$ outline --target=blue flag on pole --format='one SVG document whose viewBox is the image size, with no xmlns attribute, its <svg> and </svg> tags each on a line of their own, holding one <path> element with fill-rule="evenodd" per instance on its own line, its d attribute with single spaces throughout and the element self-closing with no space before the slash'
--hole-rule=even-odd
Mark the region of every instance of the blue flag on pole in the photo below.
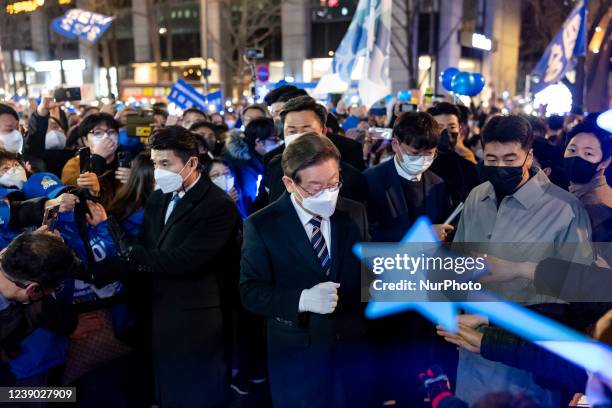
<svg viewBox="0 0 612 408">
<path fill-rule="evenodd" d="M 531 73 L 535 83 L 533 89 L 535 94 L 546 87 L 559 81 L 565 76 L 567 72 L 573 69 L 577 61 L 577 57 L 586 54 L 586 12 L 588 8 L 588 0 L 583 0 L 578 2 L 576 6 L 572 11 L 557 34 L 551 42 L 540 60 Z"/>
<path fill-rule="evenodd" d="M 351 76 L 360 66 L 359 95 L 365 106 L 370 106 L 390 93 L 389 64 L 391 30 L 391 10 L 392 0 L 360 0 L 350 25 L 346 33 L 336 51 L 329 71 L 322 77 L 313 93 L 316 95 L 330 93 L 343 93 L 351 86 Z"/>
<path fill-rule="evenodd" d="M 175 104 L 178 107 L 184 110 L 193 107 L 206 111 L 208 111 L 211 104 L 215 105 L 217 110 L 221 110 L 223 106 L 223 96 L 221 90 L 204 95 L 200 93 L 194 88 L 182 79 L 179 79 L 173 87 L 172 87 L 168 96 L 168 101 Z"/>
<path fill-rule="evenodd" d="M 73 40 L 78 39 L 84 40 L 93 44 L 98 41 L 111 24 L 114 18 L 100 14 L 78 9 L 70 9 L 62 16 L 53 20 L 50 27 L 57 33 Z"/>
</svg>

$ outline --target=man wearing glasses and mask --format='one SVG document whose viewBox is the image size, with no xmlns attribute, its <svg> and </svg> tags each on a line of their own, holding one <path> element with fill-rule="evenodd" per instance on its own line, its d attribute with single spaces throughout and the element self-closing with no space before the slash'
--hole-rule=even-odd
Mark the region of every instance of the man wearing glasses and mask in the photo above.
<svg viewBox="0 0 612 408">
<path fill-rule="evenodd" d="M 275 406 L 339 407 L 364 405 L 362 392 L 369 387 L 362 375 L 369 371 L 364 360 L 365 328 L 360 297 L 360 262 L 352 253 L 353 244 L 367 240 L 367 218 L 362 204 L 337 196 L 342 184 L 340 176 L 340 154 L 331 141 L 314 133 L 306 133 L 288 145 L 282 156 L 283 182 L 287 191 L 276 201 L 246 220 L 244 227 L 240 287 L 242 302 L 249 311 L 266 316 L 268 335 L 268 361 L 272 398 Z"/>
</svg>

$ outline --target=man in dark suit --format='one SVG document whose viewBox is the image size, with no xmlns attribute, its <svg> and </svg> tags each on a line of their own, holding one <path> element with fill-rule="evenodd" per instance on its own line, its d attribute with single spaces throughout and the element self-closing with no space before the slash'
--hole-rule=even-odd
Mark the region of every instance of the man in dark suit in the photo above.
<svg viewBox="0 0 612 408">
<path fill-rule="evenodd" d="M 363 392 L 369 388 L 366 376 L 368 372 L 363 312 L 360 300 L 362 284 L 367 288 L 367 278 L 362 282 L 360 276 L 360 261 L 350 253 L 353 245 L 367 239 L 367 222 L 365 210 L 361 204 L 337 196 L 341 187 L 338 149 L 329 140 L 316 133 L 306 133 L 291 143 L 283 153 L 282 166 L 284 172 L 283 183 L 287 190 L 277 201 L 247 219 L 245 224 L 241 266 L 240 290 L 243 303 L 248 310 L 266 316 L 268 324 L 268 363 L 273 405 L 280 407 L 320 407 L 369 406 Z"/>
<path fill-rule="evenodd" d="M 450 196 L 455 206 L 460 202 L 465 201 L 471 190 L 480 183 L 477 172 L 476 164 L 460 155 L 457 150 L 463 153 L 468 150 L 460 140 L 460 110 L 456 105 L 445 102 L 441 102 L 427 111 L 436 120 L 442 131 L 438 147 L 438 154 L 430 169 L 433 172 L 445 181 Z"/>
<path fill-rule="evenodd" d="M 434 160 L 439 137 L 439 127 L 429 114 L 421 112 L 407 112 L 397 118 L 393 131 L 392 147 L 395 154 L 394 159 L 379 164 L 365 171 L 369 189 L 368 208 L 372 239 L 378 242 L 397 242 L 401 240 L 416 219 L 423 214 L 429 217 L 441 238 L 445 238 L 454 227 L 440 224 L 452 210 L 447 188 L 443 180 L 428 169 Z"/>
<path fill-rule="evenodd" d="M 325 138 L 327 131 L 326 127 L 327 113 L 326 108 L 308 96 L 300 96 L 286 102 L 281 112 L 281 117 L 284 127 L 285 148 L 306 132 L 314 132 Z M 342 181 L 342 187 L 340 191 L 340 196 L 364 203 L 367 198 L 367 189 L 365 177 L 356 169 L 348 163 L 341 161 L 340 166 Z M 265 164 L 266 168 L 263 183 L 268 190 L 269 202 L 277 200 L 285 190 L 282 180 L 283 172 L 281 165 L 281 155 L 277 155 Z"/>
<path fill-rule="evenodd" d="M 193 134 L 181 127 L 173 126 L 157 130 L 150 139 L 151 157 L 155 167 L 155 180 L 158 188 L 147 201 L 138 244 L 131 247 L 126 255 L 127 261 L 113 262 L 111 268 L 120 270 L 126 278 L 149 279 L 151 286 L 152 314 L 151 337 L 157 396 L 161 407 L 217 407 L 226 405 L 228 372 L 224 332 L 226 303 L 231 285 L 232 271 L 235 271 L 236 286 L 238 276 L 240 216 L 231 198 L 201 173 L 198 158 L 197 141 Z"/>
<path fill-rule="evenodd" d="M 392 148 L 395 153 L 394 158 L 366 170 L 369 190 L 368 209 L 372 238 L 376 242 L 400 242 L 417 218 L 424 215 L 430 218 L 440 238 L 444 241 L 453 229 L 451 225 L 440 224 L 451 213 L 450 201 L 444 181 L 428 169 L 434 160 L 440 134 L 438 125 L 429 114 L 422 112 L 405 112 L 396 119 L 393 130 Z M 379 382 L 375 387 L 381 400 L 396 400 L 400 406 L 420 406 L 417 377 L 418 373 L 424 371 L 434 362 L 449 368 L 441 359 L 434 328 L 426 319 L 413 312 L 396 315 L 370 322 L 377 363 L 376 378 Z"/>
<path fill-rule="evenodd" d="M 342 160 L 360 171 L 365 170 L 365 163 L 362 144 L 354 140 L 343 135 L 344 131 L 339 126 L 338 120 L 334 114 L 330 112 L 328 112 L 326 123 L 327 136 L 338 149 L 341 153 Z"/>
</svg>

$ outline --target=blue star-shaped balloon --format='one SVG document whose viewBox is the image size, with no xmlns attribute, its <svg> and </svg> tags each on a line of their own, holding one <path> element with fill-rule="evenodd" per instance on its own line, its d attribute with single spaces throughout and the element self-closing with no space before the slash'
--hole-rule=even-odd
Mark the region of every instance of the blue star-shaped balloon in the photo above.
<svg viewBox="0 0 612 408">
<path fill-rule="evenodd" d="M 546 349 L 591 372 L 599 374 L 612 381 L 612 348 L 587 337 L 563 325 L 519 305 L 501 299 L 483 290 L 479 302 L 472 302 L 382 301 L 374 299 L 370 300 L 365 312 L 367 318 L 374 319 L 410 310 L 416 310 L 434 323 L 456 333 L 457 327 L 456 315 L 460 309 L 488 317 L 489 321 L 517 335 L 533 342 Z M 402 244 L 411 243 L 439 243 L 429 218 L 423 216 L 416 221 L 400 243 L 390 246 L 400 253 Z M 356 244 L 353 248 L 354 254 L 365 262 L 364 244 Z M 423 271 L 417 271 L 416 279 L 423 278 Z"/>
</svg>

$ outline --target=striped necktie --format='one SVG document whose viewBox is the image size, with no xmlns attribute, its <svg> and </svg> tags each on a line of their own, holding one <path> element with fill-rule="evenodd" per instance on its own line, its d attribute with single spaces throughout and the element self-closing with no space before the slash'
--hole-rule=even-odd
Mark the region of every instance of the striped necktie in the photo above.
<svg viewBox="0 0 612 408">
<path fill-rule="evenodd" d="M 309 222 L 313 227 L 311 239 L 311 243 L 319 260 L 323 270 L 328 277 L 331 271 L 331 261 L 328 249 L 324 238 L 321 229 L 321 224 L 322 220 L 321 217 L 313 217 Z"/>
</svg>

